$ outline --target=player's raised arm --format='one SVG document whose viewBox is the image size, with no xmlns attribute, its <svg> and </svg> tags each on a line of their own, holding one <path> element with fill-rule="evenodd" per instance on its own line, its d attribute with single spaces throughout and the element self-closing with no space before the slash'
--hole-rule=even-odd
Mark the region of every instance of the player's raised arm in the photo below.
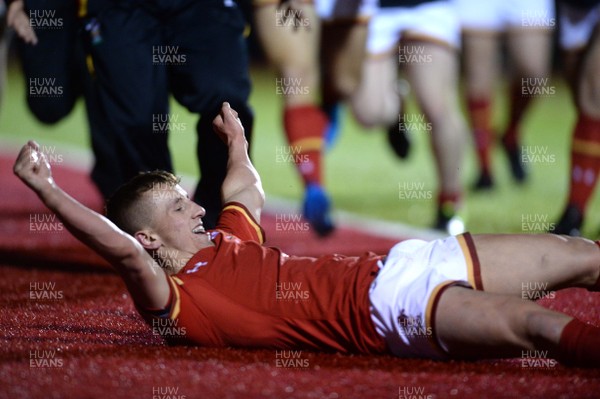
<svg viewBox="0 0 600 399">
<path fill-rule="evenodd" d="M 14 173 L 35 192 L 48 208 L 56 214 L 66 227 L 74 236 L 99 254 L 112 264 L 123 277 L 136 303 L 149 308 L 158 308 L 163 306 L 168 302 L 169 287 L 163 273 L 159 271 L 159 266 L 153 267 L 153 260 L 135 239 L 121 230 L 105 217 L 79 203 L 56 185 L 53 179 L 50 166 L 45 156 L 40 150 L 37 143 L 31 141 L 22 148 L 14 165 Z"/>
<path fill-rule="evenodd" d="M 264 193 L 259 175 L 249 159 L 248 150 L 248 143 L 244 134 L 244 129 L 238 117 L 236 111 L 232 109 L 228 103 L 224 103 L 219 114 L 213 121 L 213 125 L 216 132 L 228 146 L 229 159 L 227 166 L 227 174 L 222 186 L 222 197 L 224 203 L 233 201 L 241 203 L 249 210 L 257 222 L 260 222 L 260 217 L 264 201 Z"/>
</svg>

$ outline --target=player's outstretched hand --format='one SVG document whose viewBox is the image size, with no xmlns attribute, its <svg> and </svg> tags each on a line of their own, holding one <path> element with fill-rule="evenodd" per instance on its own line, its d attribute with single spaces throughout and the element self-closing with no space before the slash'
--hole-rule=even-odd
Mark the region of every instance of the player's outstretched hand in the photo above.
<svg viewBox="0 0 600 399">
<path fill-rule="evenodd" d="M 15 162 L 13 169 L 14 173 L 28 186 L 37 193 L 39 194 L 45 189 L 54 185 L 50 165 L 44 153 L 40 151 L 39 145 L 34 141 L 30 141 L 23 146 Z"/>
<path fill-rule="evenodd" d="M 7 13 L 7 25 L 13 28 L 19 37 L 26 43 L 36 45 L 38 40 L 34 30 L 31 25 L 29 16 L 24 9 L 24 0 L 17 0 L 10 3 Z"/>
<path fill-rule="evenodd" d="M 229 145 L 233 140 L 243 138 L 245 141 L 244 129 L 236 111 L 230 107 L 230 103 L 224 102 L 220 111 L 213 121 L 213 127 L 215 131 L 224 142 Z"/>
</svg>

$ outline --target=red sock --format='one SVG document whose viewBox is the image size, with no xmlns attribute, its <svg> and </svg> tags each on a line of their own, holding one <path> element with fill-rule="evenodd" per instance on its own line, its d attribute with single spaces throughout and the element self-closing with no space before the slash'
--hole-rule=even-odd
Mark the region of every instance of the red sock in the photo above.
<svg viewBox="0 0 600 399">
<path fill-rule="evenodd" d="M 521 84 L 513 84 L 511 89 L 510 115 L 505 133 L 502 140 L 506 147 L 512 150 L 516 149 L 519 143 L 519 131 L 518 127 L 527 106 L 531 100 L 531 96 L 523 95 Z"/>
<path fill-rule="evenodd" d="M 284 110 L 284 126 L 290 148 L 290 153 L 294 155 L 294 160 L 298 170 L 305 184 L 322 184 L 322 179 L 321 164 L 325 130 L 327 125 L 327 119 L 325 115 L 319 107 L 312 105 L 302 105 L 304 106 L 289 107 Z"/>
<path fill-rule="evenodd" d="M 564 328 L 561 334 L 558 347 L 558 360 L 567 365 L 579 367 L 600 367 L 600 328 L 584 323 L 576 319 L 572 319 Z"/>
<path fill-rule="evenodd" d="M 442 191 L 438 197 L 438 207 L 441 208 L 444 214 L 451 215 L 455 214 L 458 210 L 460 205 L 460 201 L 461 197 L 459 193 L 451 193 Z"/>
<path fill-rule="evenodd" d="M 600 172 L 600 120 L 591 118 L 580 113 L 575 129 L 573 137 L 571 155 L 571 171 L 569 203 L 578 207 L 581 212 L 584 212 L 589 199 L 592 195 Z"/>
<path fill-rule="evenodd" d="M 481 169 L 485 173 L 490 174 L 490 152 L 492 143 L 491 122 L 491 101 L 487 98 L 482 98 L 478 99 L 472 98 L 467 99 L 467 105 L 471 121 L 477 154 Z"/>
</svg>

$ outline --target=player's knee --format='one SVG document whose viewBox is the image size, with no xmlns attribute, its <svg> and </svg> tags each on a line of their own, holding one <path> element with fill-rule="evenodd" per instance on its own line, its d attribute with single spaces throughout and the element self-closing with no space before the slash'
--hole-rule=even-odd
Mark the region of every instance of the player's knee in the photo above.
<svg viewBox="0 0 600 399">
<path fill-rule="evenodd" d="M 580 109 L 583 114 L 595 119 L 600 119 L 600 72 L 596 72 L 594 75 L 582 80 L 582 81 L 577 92 L 577 103 Z"/>
<path fill-rule="evenodd" d="M 33 115 L 41 122 L 45 124 L 54 124 L 58 122 L 68 115 L 73 108 L 74 102 L 56 101 L 56 98 L 49 99 L 53 101 L 47 101 L 47 99 L 43 99 L 29 98 L 28 101 L 29 108 Z"/>
</svg>

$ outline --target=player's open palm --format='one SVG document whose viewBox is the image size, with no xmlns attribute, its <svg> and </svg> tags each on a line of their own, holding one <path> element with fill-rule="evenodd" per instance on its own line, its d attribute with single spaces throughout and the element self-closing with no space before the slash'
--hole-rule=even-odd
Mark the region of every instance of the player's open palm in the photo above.
<svg viewBox="0 0 600 399">
<path fill-rule="evenodd" d="M 40 149 L 39 145 L 34 141 L 29 141 L 21 150 L 14 165 L 13 171 L 21 180 L 31 188 L 38 193 L 46 187 L 53 185 L 52 175 L 50 165 L 44 153 Z"/>
</svg>

